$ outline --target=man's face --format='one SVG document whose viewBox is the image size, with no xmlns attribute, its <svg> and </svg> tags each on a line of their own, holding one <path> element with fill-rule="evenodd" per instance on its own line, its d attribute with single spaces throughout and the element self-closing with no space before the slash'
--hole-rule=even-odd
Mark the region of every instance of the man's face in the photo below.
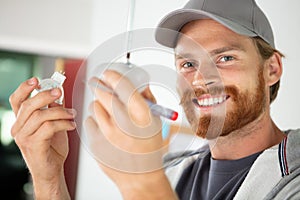
<svg viewBox="0 0 300 200">
<path fill-rule="evenodd" d="M 266 98 L 266 86 L 263 73 L 263 63 L 251 39 L 237 34 L 218 23 L 212 20 L 196 20 L 185 25 L 181 31 L 186 36 L 191 38 L 207 52 L 208 57 L 200 50 L 188 44 L 189 42 L 183 37 L 179 38 L 176 48 L 176 65 L 178 73 L 183 77 L 178 80 L 178 90 L 181 97 L 181 103 L 188 119 L 194 131 L 200 136 L 210 139 L 215 138 L 220 135 L 225 136 L 241 128 L 259 118 L 264 111 L 267 105 Z M 183 78 L 188 83 L 183 84 Z M 209 129 L 214 131 L 207 133 Z"/>
</svg>

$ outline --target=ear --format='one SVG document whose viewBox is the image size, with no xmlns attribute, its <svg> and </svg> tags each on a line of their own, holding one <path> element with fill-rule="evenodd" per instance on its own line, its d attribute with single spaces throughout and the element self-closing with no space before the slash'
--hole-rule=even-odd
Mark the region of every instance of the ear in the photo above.
<svg viewBox="0 0 300 200">
<path fill-rule="evenodd" d="M 267 60 L 266 65 L 267 63 L 266 70 L 266 74 L 265 72 L 266 78 L 266 83 L 270 86 L 274 84 L 279 81 L 282 74 L 282 62 L 281 57 L 279 53 L 276 52 Z"/>
</svg>

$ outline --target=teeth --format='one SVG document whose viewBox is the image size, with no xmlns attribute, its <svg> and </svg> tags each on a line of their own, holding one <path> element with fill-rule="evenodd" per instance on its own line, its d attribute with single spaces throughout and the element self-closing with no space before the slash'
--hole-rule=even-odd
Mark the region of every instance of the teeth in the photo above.
<svg viewBox="0 0 300 200">
<path fill-rule="evenodd" d="M 219 99 L 218 98 L 214 98 L 214 104 L 215 104 L 219 103 Z"/>
<path fill-rule="evenodd" d="M 213 98 L 209 98 L 209 105 L 213 105 L 214 103 L 214 102 Z"/>
<path fill-rule="evenodd" d="M 222 97 L 207 98 L 199 100 L 198 99 L 198 104 L 201 106 L 212 106 L 222 103 L 226 100 L 226 96 L 222 96 Z"/>
<path fill-rule="evenodd" d="M 223 97 L 219 97 L 218 99 L 218 103 L 220 103 L 225 99 Z"/>
<path fill-rule="evenodd" d="M 204 100 L 202 98 L 199 103 L 198 101 L 199 105 L 203 105 L 204 104 Z"/>
</svg>

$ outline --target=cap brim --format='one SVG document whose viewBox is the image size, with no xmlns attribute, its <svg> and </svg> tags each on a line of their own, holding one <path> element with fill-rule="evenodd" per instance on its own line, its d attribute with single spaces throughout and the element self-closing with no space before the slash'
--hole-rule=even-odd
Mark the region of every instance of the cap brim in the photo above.
<svg viewBox="0 0 300 200">
<path fill-rule="evenodd" d="M 157 42 L 165 46 L 172 48 L 176 47 L 177 38 L 177 34 L 167 34 L 171 32 L 165 30 L 171 30 L 179 32 L 184 25 L 189 22 L 194 20 L 210 18 L 220 23 L 235 32 L 239 34 L 251 37 L 257 36 L 257 34 L 246 28 L 228 19 L 209 13 L 204 11 L 191 9 L 179 9 L 170 13 L 162 19 L 158 26 L 155 34 L 155 38 Z"/>
</svg>

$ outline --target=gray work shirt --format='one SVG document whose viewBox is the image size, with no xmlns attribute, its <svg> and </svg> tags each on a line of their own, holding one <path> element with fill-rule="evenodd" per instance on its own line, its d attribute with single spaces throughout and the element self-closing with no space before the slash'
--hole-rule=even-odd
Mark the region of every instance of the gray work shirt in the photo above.
<svg viewBox="0 0 300 200">
<path fill-rule="evenodd" d="M 241 159 L 235 160 L 214 160 L 208 150 L 201 158 L 199 155 L 199 158 L 185 169 L 176 187 L 176 191 L 178 195 L 181 200 L 218 200 L 233 199 L 234 196 L 244 180 L 252 165 L 261 152 L 257 153 Z"/>
</svg>

